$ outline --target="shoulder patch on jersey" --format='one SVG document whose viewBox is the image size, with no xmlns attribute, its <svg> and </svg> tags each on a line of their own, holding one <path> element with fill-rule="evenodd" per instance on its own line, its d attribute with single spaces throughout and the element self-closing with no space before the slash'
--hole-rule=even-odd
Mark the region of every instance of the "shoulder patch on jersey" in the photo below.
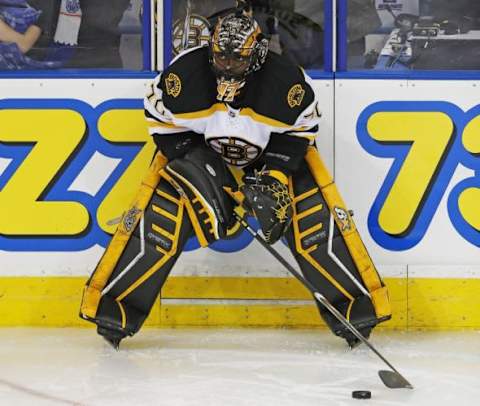
<svg viewBox="0 0 480 406">
<path fill-rule="evenodd" d="M 175 98 L 179 96 L 181 92 L 182 88 L 182 83 L 178 75 L 177 75 L 173 73 L 169 73 L 167 77 L 165 79 L 165 84 L 166 90 L 168 95 L 172 96 Z"/>
<path fill-rule="evenodd" d="M 266 62 L 258 72 L 253 73 L 251 78 L 247 82 L 247 93 L 245 97 L 244 104 L 252 109 L 261 116 L 281 122 L 286 126 L 290 126 L 294 124 L 305 109 L 315 101 L 315 95 L 313 89 L 307 81 L 301 68 L 293 64 L 284 57 L 269 51 Z"/>
<path fill-rule="evenodd" d="M 181 55 L 168 67 L 164 70 L 160 84 L 159 84 L 163 92 L 163 102 L 166 108 L 175 115 L 184 114 L 188 114 L 209 109 L 217 102 L 216 97 L 216 79 L 210 66 L 207 46 L 190 50 Z"/>
<path fill-rule="evenodd" d="M 290 107 L 293 108 L 297 106 L 301 106 L 303 99 L 305 95 L 305 91 L 302 86 L 301 84 L 294 84 L 290 89 L 287 96 L 287 101 Z"/>
</svg>

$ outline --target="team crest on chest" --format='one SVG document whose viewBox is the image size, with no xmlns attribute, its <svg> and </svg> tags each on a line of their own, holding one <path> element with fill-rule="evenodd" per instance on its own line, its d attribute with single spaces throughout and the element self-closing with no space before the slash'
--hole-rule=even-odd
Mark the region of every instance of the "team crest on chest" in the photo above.
<svg viewBox="0 0 480 406">
<path fill-rule="evenodd" d="M 287 100 L 290 107 L 293 108 L 297 106 L 300 106 L 302 102 L 305 95 L 305 91 L 301 85 L 299 84 L 295 84 L 297 85 L 292 86 L 288 93 Z"/>
<path fill-rule="evenodd" d="M 170 73 L 165 80 L 165 83 L 167 94 L 175 98 L 178 97 L 181 92 L 182 88 L 182 84 L 180 79 L 176 74 L 172 73 Z"/>
<path fill-rule="evenodd" d="M 262 151 L 260 147 L 240 138 L 232 137 L 220 137 L 216 138 L 211 138 L 207 140 L 210 147 L 218 153 L 221 154 L 224 161 L 231 165 L 238 166 L 244 166 L 251 163 L 258 158 Z"/>
</svg>

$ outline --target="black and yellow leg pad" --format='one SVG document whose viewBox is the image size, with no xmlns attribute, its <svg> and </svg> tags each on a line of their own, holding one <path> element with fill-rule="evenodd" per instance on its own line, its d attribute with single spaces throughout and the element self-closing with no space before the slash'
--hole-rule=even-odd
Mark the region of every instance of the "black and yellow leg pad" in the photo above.
<svg viewBox="0 0 480 406">
<path fill-rule="evenodd" d="M 124 215 L 121 223 L 85 288 L 80 313 L 82 318 L 95 322 L 102 330 L 113 331 L 122 337 L 136 333 L 146 319 L 154 302 L 170 271 L 182 250 L 185 243 L 192 234 L 192 228 L 186 211 L 184 202 L 173 187 L 161 175 L 162 169 L 166 164 L 166 160 L 162 155 L 157 154 L 132 204 Z"/>
<path fill-rule="evenodd" d="M 368 334 L 371 328 L 380 322 L 390 319 L 391 311 L 387 289 L 383 284 L 367 251 L 359 235 L 353 220 L 342 199 L 331 176 L 320 158 L 316 149 L 310 146 L 306 155 L 306 166 L 291 178 L 290 185 L 294 211 L 292 225 L 287 235 L 289 245 L 305 277 L 349 320 L 358 328 L 363 330 Z M 327 310 L 319 306 L 321 314 L 332 331 L 338 335 L 344 336 L 345 329 Z"/>
</svg>

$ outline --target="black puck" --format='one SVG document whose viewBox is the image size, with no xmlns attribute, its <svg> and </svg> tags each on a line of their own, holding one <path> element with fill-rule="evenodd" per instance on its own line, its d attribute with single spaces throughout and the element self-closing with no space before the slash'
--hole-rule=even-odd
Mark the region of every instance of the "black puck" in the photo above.
<svg viewBox="0 0 480 406">
<path fill-rule="evenodd" d="M 369 391 L 363 390 L 359 390 L 357 391 L 353 391 L 352 393 L 352 397 L 356 399 L 370 399 L 371 397 L 371 392 Z"/>
</svg>

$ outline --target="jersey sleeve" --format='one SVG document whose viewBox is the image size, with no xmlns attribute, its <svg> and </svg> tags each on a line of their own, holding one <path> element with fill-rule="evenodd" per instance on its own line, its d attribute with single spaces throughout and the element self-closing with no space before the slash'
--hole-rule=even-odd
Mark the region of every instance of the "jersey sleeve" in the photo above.
<svg viewBox="0 0 480 406">
<path fill-rule="evenodd" d="M 303 71 L 301 71 L 305 79 L 293 94 L 300 102 L 298 103 L 300 111 L 292 125 L 283 131 L 271 133 L 270 140 L 263 154 L 262 161 L 270 168 L 278 169 L 287 174 L 295 173 L 303 165 L 306 152 L 309 145 L 313 145 L 318 131 L 321 115 L 318 96 L 315 92 L 310 78 Z M 292 90 L 295 86 L 290 88 L 289 97 Z"/>
<path fill-rule="evenodd" d="M 160 85 L 162 79 L 162 75 L 158 75 L 152 83 L 149 91 L 144 100 L 144 110 L 149 132 L 152 137 L 159 151 L 170 161 L 183 155 L 190 149 L 203 142 L 203 138 L 189 128 L 181 126 L 174 123 L 173 113 L 165 106 L 163 96 L 163 91 Z"/>
<path fill-rule="evenodd" d="M 164 104 L 163 97 L 163 92 L 160 85 L 162 78 L 161 74 L 154 79 L 148 92 L 144 99 L 144 110 L 150 135 L 155 136 L 165 136 L 183 133 L 190 132 L 189 128 L 176 125 L 173 121 L 173 115 Z"/>
<path fill-rule="evenodd" d="M 281 134 L 297 137 L 307 138 L 312 145 L 318 132 L 318 126 L 322 116 L 319 105 L 318 95 L 315 93 L 312 80 L 303 72 L 305 79 L 305 84 L 309 86 L 314 95 L 313 101 L 300 113 L 294 125 L 289 129 Z"/>
</svg>

